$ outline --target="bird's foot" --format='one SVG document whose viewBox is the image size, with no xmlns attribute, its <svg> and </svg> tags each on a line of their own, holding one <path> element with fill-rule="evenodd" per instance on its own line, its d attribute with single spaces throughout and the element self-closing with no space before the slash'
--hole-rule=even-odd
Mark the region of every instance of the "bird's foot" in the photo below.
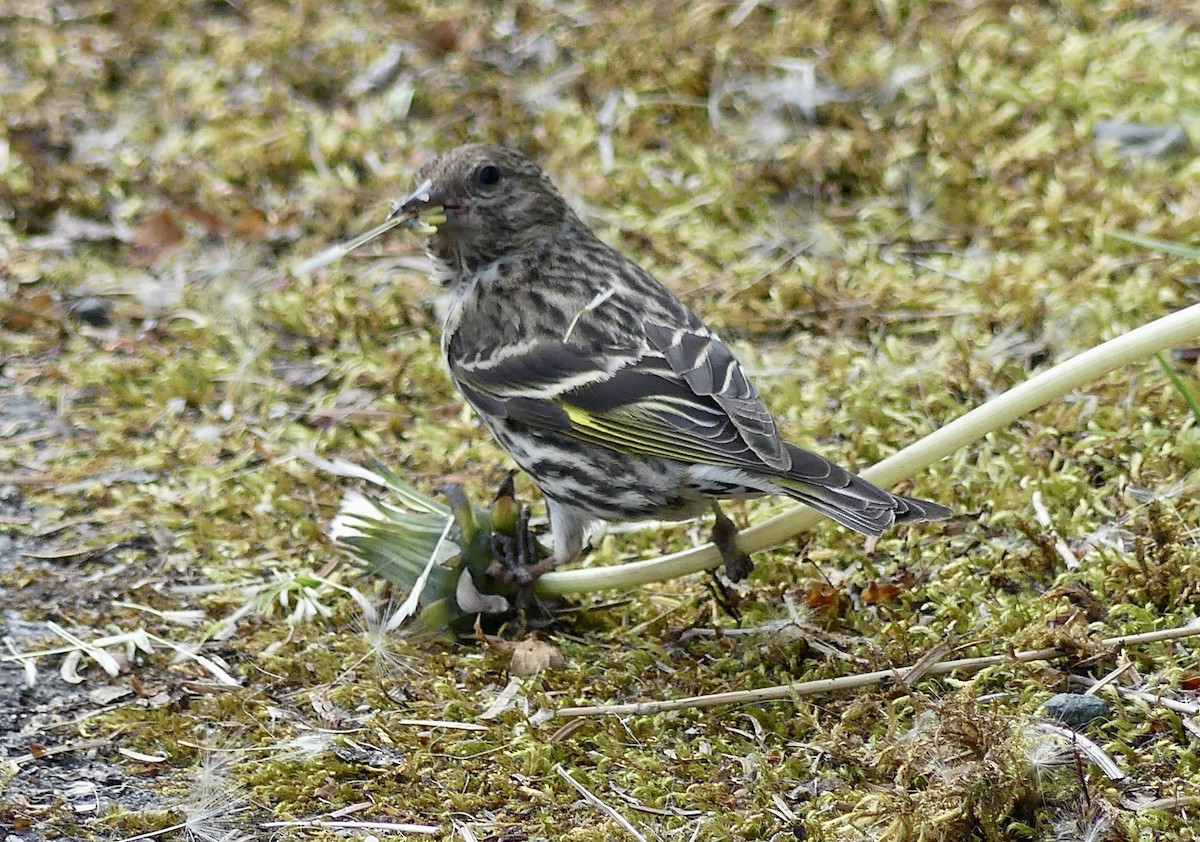
<svg viewBox="0 0 1200 842">
<path fill-rule="evenodd" d="M 498 581 L 517 586 L 516 604 L 519 609 L 527 608 L 533 597 L 533 587 L 539 577 L 553 568 L 555 564 L 553 557 L 540 559 L 539 547 L 529 527 L 530 514 L 527 507 L 520 505 L 516 515 L 515 523 L 508 529 L 494 529 L 491 540 L 493 560 L 487 572 Z"/>
<path fill-rule="evenodd" d="M 743 580 L 750 574 L 754 565 L 749 555 L 741 550 L 737 541 L 738 529 L 714 501 L 713 510 L 715 518 L 712 533 L 712 540 L 719 550 L 724 561 L 727 578 L 734 582 Z"/>
<path fill-rule="evenodd" d="M 739 607 L 743 598 L 737 593 L 737 589 L 731 586 L 718 575 L 715 569 L 709 569 L 706 584 L 717 606 L 729 617 L 738 622 L 742 621 Z"/>
</svg>

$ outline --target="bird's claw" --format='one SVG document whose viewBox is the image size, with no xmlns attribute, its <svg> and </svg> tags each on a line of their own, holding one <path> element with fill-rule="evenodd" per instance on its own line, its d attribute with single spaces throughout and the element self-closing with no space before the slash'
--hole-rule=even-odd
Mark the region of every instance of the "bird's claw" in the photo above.
<svg viewBox="0 0 1200 842">
<path fill-rule="evenodd" d="M 493 560 L 487 572 L 499 581 L 517 586 L 516 605 L 521 608 L 527 607 L 533 597 L 533 587 L 539 577 L 555 567 L 553 558 L 540 559 L 538 545 L 529 527 L 530 514 L 527 507 L 519 505 L 515 526 L 510 530 L 494 529 L 491 539 Z"/>
</svg>

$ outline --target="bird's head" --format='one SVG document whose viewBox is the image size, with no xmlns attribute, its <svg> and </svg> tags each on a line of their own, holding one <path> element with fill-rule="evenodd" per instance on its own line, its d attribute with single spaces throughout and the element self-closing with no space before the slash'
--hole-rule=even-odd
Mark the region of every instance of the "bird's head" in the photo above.
<svg viewBox="0 0 1200 842">
<path fill-rule="evenodd" d="M 448 151 L 423 164 L 416 177 L 416 187 L 410 196 L 396 206 L 393 215 L 417 215 L 425 210 L 439 207 L 444 210 L 445 221 L 438 224 L 430 242 L 433 252 L 448 262 L 457 260 L 468 266 L 477 266 L 518 251 L 539 240 L 552 237 L 571 214 L 564 200 L 548 178 L 532 160 L 512 149 L 490 144 L 469 144 Z"/>
</svg>

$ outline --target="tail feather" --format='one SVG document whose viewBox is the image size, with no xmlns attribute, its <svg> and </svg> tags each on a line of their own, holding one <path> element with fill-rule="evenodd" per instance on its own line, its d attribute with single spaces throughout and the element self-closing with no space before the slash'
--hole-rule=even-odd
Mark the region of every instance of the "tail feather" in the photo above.
<svg viewBox="0 0 1200 842">
<path fill-rule="evenodd" d="M 897 495 L 892 495 L 898 504 L 896 512 L 896 522 L 900 523 L 937 521 L 949 518 L 954 514 L 953 510 L 940 504 L 925 500 Z"/>
<path fill-rule="evenodd" d="M 862 533 L 877 536 L 895 523 L 911 523 L 945 519 L 953 514 L 951 509 L 933 502 L 892 494 L 849 472 L 824 458 L 793 445 L 787 445 L 792 457 L 792 466 L 786 475 L 771 476 L 771 482 L 779 487 L 782 492 L 808 505 L 843 525 Z"/>
</svg>

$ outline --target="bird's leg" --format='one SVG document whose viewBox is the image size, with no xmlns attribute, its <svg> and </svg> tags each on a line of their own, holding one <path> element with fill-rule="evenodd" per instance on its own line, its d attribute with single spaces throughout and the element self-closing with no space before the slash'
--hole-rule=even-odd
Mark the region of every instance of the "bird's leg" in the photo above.
<svg viewBox="0 0 1200 842">
<path fill-rule="evenodd" d="M 753 568 L 753 563 L 749 556 L 740 549 L 737 542 L 738 528 L 722 511 L 717 501 L 713 500 L 711 505 L 715 518 L 712 533 L 712 541 L 720 551 L 725 564 L 726 574 L 730 580 L 736 582 L 745 579 Z"/>
<path fill-rule="evenodd" d="M 553 568 L 558 560 L 558 553 L 549 558 L 541 558 L 541 547 L 534 537 L 530 527 L 530 509 L 516 499 L 511 471 L 500 486 L 491 508 L 492 530 L 491 540 L 492 560 L 487 573 L 500 583 L 516 587 L 515 605 L 523 612 L 534 600 L 533 588 L 538 578 Z"/>
<path fill-rule="evenodd" d="M 522 507 L 518 525 L 515 576 L 518 585 L 517 604 L 519 608 L 525 609 L 533 599 L 533 587 L 539 577 L 550 570 L 556 565 L 553 555 L 544 559 L 539 559 L 539 546 L 529 527 L 530 513 L 528 507 Z"/>
<path fill-rule="evenodd" d="M 532 588 L 537 579 L 554 567 L 554 558 L 539 559 L 539 547 L 529 526 L 530 514 L 528 507 L 521 505 L 517 510 L 516 522 L 509 530 L 493 532 L 492 539 L 493 562 L 488 572 L 501 581 L 515 584 L 518 589 L 517 602 L 519 607 L 527 606 L 532 596 Z"/>
</svg>

